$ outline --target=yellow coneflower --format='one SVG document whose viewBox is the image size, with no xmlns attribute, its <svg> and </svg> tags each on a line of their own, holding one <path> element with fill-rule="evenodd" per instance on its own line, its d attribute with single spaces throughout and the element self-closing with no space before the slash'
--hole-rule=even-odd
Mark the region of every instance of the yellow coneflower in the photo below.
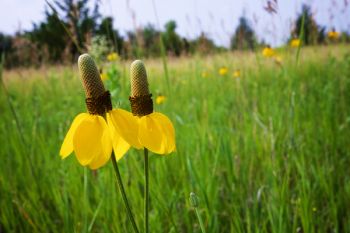
<svg viewBox="0 0 350 233">
<path fill-rule="evenodd" d="M 172 123 L 167 116 L 158 112 L 153 112 L 153 102 L 148 88 L 147 73 L 142 61 L 136 59 L 131 66 L 131 95 L 129 99 L 130 100 L 132 113 L 135 117 L 134 125 L 129 127 L 137 130 L 130 130 L 130 137 L 125 138 L 130 145 L 138 149 L 146 148 L 151 151 L 158 154 L 169 154 L 175 150 L 175 131 Z"/>
<path fill-rule="evenodd" d="M 262 51 L 262 55 L 265 57 L 273 57 L 275 55 L 275 51 L 269 46 L 265 47 Z"/>
<path fill-rule="evenodd" d="M 239 69 L 238 69 L 234 71 L 232 75 L 234 78 L 237 78 L 241 76 L 241 73 Z"/>
<path fill-rule="evenodd" d="M 203 78 L 207 78 L 208 76 L 208 72 L 204 71 L 201 73 L 201 77 Z"/>
<path fill-rule="evenodd" d="M 106 81 L 109 77 L 107 73 L 101 73 L 100 76 L 102 81 Z"/>
<path fill-rule="evenodd" d="M 109 159 L 113 148 L 117 159 L 121 158 L 126 152 L 130 146 L 121 135 L 111 130 L 111 123 L 105 120 L 105 116 L 114 115 L 118 115 L 121 120 L 113 121 L 113 128 L 117 126 L 123 134 L 127 134 L 129 130 L 128 125 L 129 120 L 134 121 L 132 114 L 121 109 L 116 109 L 112 110 L 112 106 L 109 92 L 105 90 L 95 63 L 88 54 L 84 54 L 79 57 L 78 63 L 80 76 L 85 90 L 88 113 L 80 113 L 73 121 L 66 135 L 61 147 L 60 154 L 63 159 L 70 155 L 74 150 L 77 159 L 81 165 L 88 166 L 92 169 L 97 169 L 104 165 Z"/>
<path fill-rule="evenodd" d="M 222 67 L 219 69 L 219 73 L 221 76 L 225 76 L 228 72 L 228 68 L 226 67 Z"/>
<path fill-rule="evenodd" d="M 300 39 L 295 38 L 297 39 L 292 39 L 290 43 L 290 46 L 294 48 L 296 48 L 300 46 L 301 44 L 301 43 Z"/>
<path fill-rule="evenodd" d="M 333 29 L 333 30 L 328 32 L 328 34 L 327 34 L 329 39 L 333 40 L 337 40 L 338 39 L 340 35 L 339 32 L 338 32 Z"/>
<path fill-rule="evenodd" d="M 283 61 L 282 57 L 278 55 L 275 55 L 273 58 L 276 64 L 281 65 L 282 65 Z"/>
<path fill-rule="evenodd" d="M 156 99 L 156 104 L 158 104 L 159 105 L 164 103 L 166 99 L 167 98 L 163 95 L 158 95 Z"/>
<path fill-rule="evenodd" d="M 113 52 L 107 55 L 107 60 L 111 62 L 114 61 L 118 60 L 119 59 L 119 55 L 117 53 Z"/>
</svg>

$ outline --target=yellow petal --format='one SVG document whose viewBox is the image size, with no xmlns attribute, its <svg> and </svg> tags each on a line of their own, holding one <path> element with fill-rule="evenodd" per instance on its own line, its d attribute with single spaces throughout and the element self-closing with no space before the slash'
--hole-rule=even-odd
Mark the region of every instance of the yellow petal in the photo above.
<svg viewBox="0 0 350 233">
<path fill-rule="evenodd" d="M 176 147 L 175 144 L 175 130 L 172 123 L 169 118 L 165 115 L 161 113 L 157 112 L 155 112 L 149 115 L 149 116 L 155 120 L 159 125 L 163 132 L 163 142 L 165 145 L 165 150 L 164 154 L 168 154 L 174 151 Z"/>
<path fill-rule="evenodd" d="M 116 109 L 107 113 L 107 119 L 108 125 L 112 125 L 117 133 L 119 135 L 128 143 L 132 146 L 138 149 L 139 149 L 143 148 L 138 139 L 138 118 L 134 116 L 130 112 L 120 109 Z"/>
<path fill-rule="evenodd" d="M 76 130 L 76 129 L 83 119 L 89 116 L 89 114 L 85 113 L 81 113 L 75 117 L 67 133 L 61 147 L 60 151 L 60 155 L 62 158 L 63 159 L 65 158 L 73 152 L 73 136 Z"/>
<path fill-rule="evenodd" d="M 108 125 L 112 141 L 113 148 L 115 156 L 117 161 L 123 157 L 130 147 L 130 144 L 125 141 L 118 133 L 115 129 L 115 128 L 110 122 Z M 109 117 L 107 112 L 107 114 L 107 120 Z"/>
<path fill-rule="evenodd" d="M 107 124 L 106 124 L 104 119 L 99 118 L 99 122 L 100 121 L 102 120 L 101 124 L 103 128 L 103 133 L 100 142 L 101 151 L 99 155 L 98 155 L 89 163 L 89 167 L 92 169 L 97 169 L 101 167 L 106 164 L 109 160 L 112 152 L 112 142 L 111 137 Z"/>
<path fill-rule="evenodd" d="M 83 119 L 76 129 L 75 133 L 73 136 L 73 145 L 76 156 L 81 165 L 85 166 L 91 162 L 97 156 L 102 152 L 101 141 L 102 136 L 104 131 L 103 130 L 106 123 L 104 119 L 100 116 L 94 115 L 89 115 Z"/>
<path fill-rule="evenodd" d="M 156 118 L 151 117 L 152 114 L 145 116 L 141 117 L 139 121 L 139 140 L 142 145 L 146 148 L 155 153 L 160 154 L 164 154 L 166 151 L 166 140 L 164 140 L 164 133 L 159 124 L 158 123 Z"/>
</svg>

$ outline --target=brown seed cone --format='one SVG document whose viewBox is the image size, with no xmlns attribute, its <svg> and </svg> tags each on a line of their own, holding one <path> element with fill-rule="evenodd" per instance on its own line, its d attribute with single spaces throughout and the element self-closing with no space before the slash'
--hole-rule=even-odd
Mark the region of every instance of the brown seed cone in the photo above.
<svg viewBox="0 0 350 233">
<path fill-rule="evenodd" d="M 146 69 L 142 61 L 140 60 L 135 60 L 131 65 L 130 72 L 131 92 L 131 96 L 129 97 L 131 108 L 133 115 L 138 116 L 144 116 L 153 113 L 153 102 L 151 98 L 152 95 L 149 92 Z"/>
<path fill-rule="evenodd" d="M 150 95 L 149 90 L 147 78 L 147 75 L 145 67 L 142 61 L 140 60 L 136 60 L 131 64 L 130 73 L 131 91 L 131 95 L 132 97 L 137 96 Z"/>
<path fill-rule="evenodd" d="M 88 54 L 84 54 L 79 56 L 78 63 L 80 77 L 82 81 L 84 88 L 86 96 L 86 105 L 89 113 L 92 114 L 104 116 L 106 112 L 112 109 L 110 94 L 107 90 L 106 92 L 97 67 L 92 57 Z"/>
<path fill-rule="evenodd" d="M 94 61 L 90 55 L 88 54 L 82 54 L 80 57 L 79 55 L 78 64 L 80 76 L 81 79 L 85 90 L 86 98 L 98 98 L 98 97 L 103 95 L 105 91 L 105 89 L 102 80 L 101 80 L 99 71 Z"/>
</svg>

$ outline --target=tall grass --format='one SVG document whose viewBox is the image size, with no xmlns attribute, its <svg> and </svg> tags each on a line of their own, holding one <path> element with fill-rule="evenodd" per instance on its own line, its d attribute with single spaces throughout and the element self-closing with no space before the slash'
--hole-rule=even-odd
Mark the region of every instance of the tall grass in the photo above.
<svg viewBox="0 0 350 233">
<path fill-rule="evenodd" d="M 340 45 L 336 47 L 317 47 L 304 49 L 296 67 L 294 51 L 284 51 L 283 69 L 267 59 L 260 58 L 258 67 L 255 54 L 241 53 L 219 55 L 205 58 L 169 60 L 168 66 L 171 95 L 163 105 L 155 105 L 156 110 L 166 113 L 175 124 L 177 140 L 177 152 L 169 156 L 150 155 L 150 224 L 152 232 L 201 232 L 197 217 L 188 199 L 191 192 L 195 192 L 199 199 L 198 213 L 201 215 L 206 232 L 350 232 L 350 177 L 348 168 L 350 164 L 350 55 L 348 46 Z M 121 197 L 115 190 L 115 179 L 111 162 L 96 172 L 84 171 L 73 155 L 62 161 L 58 155 L 61 143 L 70 123 L 77 113 L 85 111 L 84 94 L 75 69 L 68 67 L 54 67 L 35 71 L 23 70 L 24 78 L 17 77 L 16 71 L 5 71 L 3 78 L 9 95 L 2 91 L 0 97 L 0 159 L 0 232 L 132 232 Z M 139 227 L 143 221 L 143 153 L 132 149 L 118 164 Z M 152 94 L 163 93 L 168 87 L 164 80 L 161 60 L 146 61 Z M 127 99 L 129 94 L 128 72 L 123 72 L 121 79 L 121 89 L 113 103 L 129 110 Z M 16 121 L 7 102 L 8 97 L 15 110 L 21 127 L 20 136 Z M 225 64 L 231 72 L 224 77 L 218 76 L 218 69 Z M 234 69 L 241 69 L 241 78 L 233 78 L 231 74 Z M 200 77 L 203 70 L 208 72 L 208 78 Z M 31 173 L 29 158 L 33 164 L 35 175 Z M 124 63 L 122 69 L 128 69 L 129 62 Z M 28 143 L 23 145 L 21 137 Z"/>
</svg>

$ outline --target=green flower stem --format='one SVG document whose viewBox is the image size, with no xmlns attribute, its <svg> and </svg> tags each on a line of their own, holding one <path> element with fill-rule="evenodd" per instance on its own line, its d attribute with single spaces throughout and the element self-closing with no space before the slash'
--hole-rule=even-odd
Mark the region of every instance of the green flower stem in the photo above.
<svg viewBox="0 0 350 233">
<path fill-rule="evenodd" d="M 113 152 L 111 157 L 112 157 L 113 166 L 115 171 L 116 176 L 118 185 L 125 205 L 128 216 L 133 228 L 135 233 L 139 233 L 139 232 L 130 207 L 126 194 L 122 181 L 118 166 L 117 162 L 115 158 L 114 152 Z"/>
<path fill-rule="evenodd" d="M 149 164 L 148 151 L 145 147 L 144 150 L 144 171 L 145 179 L 144 198 L 144 217 L 145 215 L 144 221 L 144 225 L 145 233 L 149 233 Z"/>
<path fill-rule="evenodd" d="M 200 214 L 197 208 L 198 207 L 195 207 L 195 211 L 200 225 L 201 231 L 202 233 L 206 233 L 202 219 Z"/>
</svg>

